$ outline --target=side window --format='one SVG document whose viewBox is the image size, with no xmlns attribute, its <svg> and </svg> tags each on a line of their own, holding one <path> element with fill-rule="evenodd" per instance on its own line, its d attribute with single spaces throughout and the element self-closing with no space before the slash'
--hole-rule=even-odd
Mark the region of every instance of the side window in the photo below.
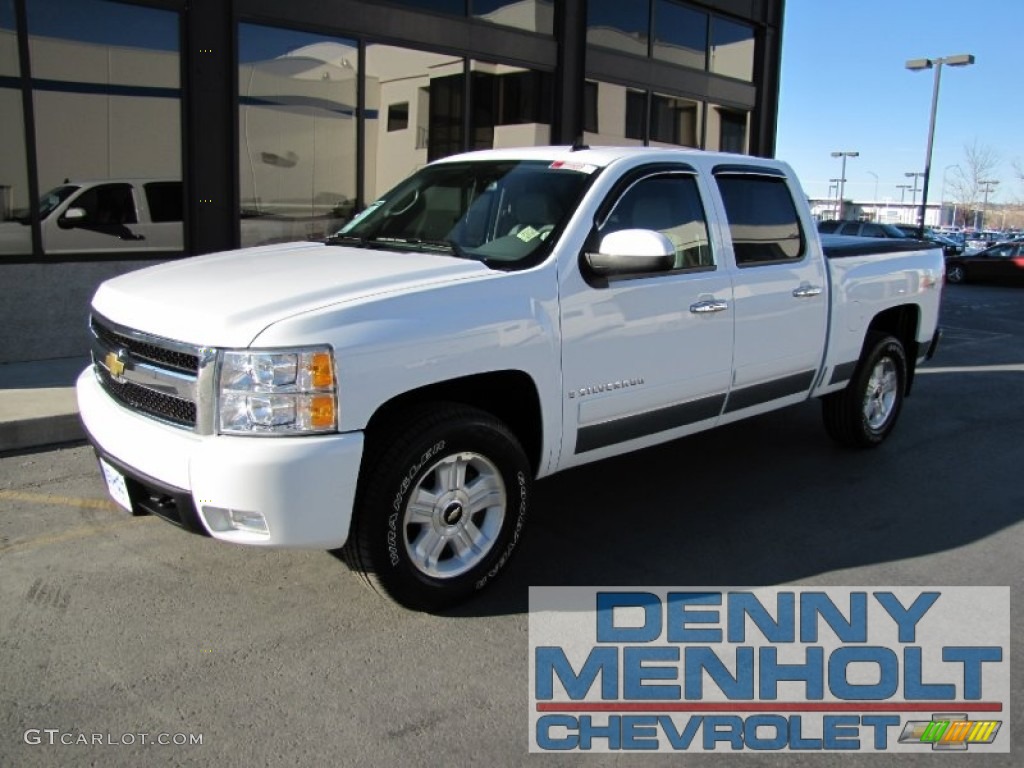
<svg viewBox="0 0 1024 768">
<path fill-rule="evenodd" d="M 695 177 L 689 175 L 673 174 L 645 178 L 632 185 L 617 201 L 609 216 L 600 229 L 600 235 L 624 229 L 644 229 L 657 231 L 665 235 L 675 246 L 675 269 L 714 268 L 714 261 L 710 246 L 706 219 Z"/>
<path fill-rule="evenodd" d="M 183 216 L 182 183 L 175 181 L 166 182 L 151 182 L 144 185 L 146 198 L 151 220 L 156 223 L 171 222 L 182 222 Z"/>
<path fill-rule="evenodd" d="M 804 253 L 804 237 L 795 205 L 784 179 L 764 176 L 723 174 L 716 177 L 724 204 L 737 264 L 741 267 L 782 263 L 801 259 Z"/>
<path fill-rule="evenodd" d="M 846 222 L 839 228 L 838 233 L 843 235 L 858 236 L 860 235 L 861 225 L 857 222 Z"/>
<path fill-rule="evenodd" d="M 867 223 L 863 225 L 862 236 L 866 237 L 881 238 L 887 237 L 886 233 L 879 225 Z"/>
<path fill-rule="evenodd" d="M 84 209 L 86 213 L 85 223 L 98 226 L 132 224 L 138 222 L 131 184 L 105 184 L 88 189 L 71 203 L 71 207 Z"/>
</svg>

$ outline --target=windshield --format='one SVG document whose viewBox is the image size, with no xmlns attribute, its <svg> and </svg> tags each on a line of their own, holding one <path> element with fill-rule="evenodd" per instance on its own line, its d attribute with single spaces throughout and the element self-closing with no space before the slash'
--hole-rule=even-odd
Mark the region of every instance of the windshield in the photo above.
<svg viewBox="0 0 1024 768">
<path fill-rule="evenodd" d="M 63 185 L 53 189 L 40 198 L 39 211 L 40 220 L 44 219 L 73 193 L 79 188 L 77 186 Z"/>
<path fill-rule="evenodd" d="M 427 166 L 370 205 L 328 242 L 390 249 L 442 251 L 464 258 L 474 258 L 499 268 L 514 269 L 534 265 L 545 257 L 597 169 L 591 165 L 507 160 L 449 163 Z"/>
</svg>

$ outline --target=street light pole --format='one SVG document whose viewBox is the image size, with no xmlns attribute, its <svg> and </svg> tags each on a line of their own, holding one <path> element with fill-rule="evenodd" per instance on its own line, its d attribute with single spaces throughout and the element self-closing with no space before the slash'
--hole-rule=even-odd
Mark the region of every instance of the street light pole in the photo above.
<svg viewBox="0 0 1024 768">
<path fill-rule="evenodd" d="M 901 190 L 901 204 L 905 202 L 905 194 L 906 190 L 911 189 L 911 185 L 907 184 L 901 184 L 896 187 Z"/>
<path fill-rule="evenodd" d="M 962 54 L 934 59 L 919 59 L 907 61 L 905 66 L 912 71 L 934 68 L 935 72 L 924 172 L 924 187 L 919 215 L 919 228 L 918 237 L 923 238 L 924 234 L 928 192 L 928 188 L 930 180 L 931 164 L 941 71 L 943 63 L 953 66 L 965 66 L 974 64 L 976 58 L 970 54 Z"/>
<path fill-rule="evenodd" d="M 984 194 L 982 212 L 982 226 L 987 227 L 986 219 L 987 211 L 987 205 L 988 197 L 992 187 L 999 184 L 999 180 L 979 180 L 978 184 L 984 188 Z"/>
<path fill-rule="evenodd" d="M 842 159 L 839 194 L 838 216 L 839 220 L 843 220 L 844 188 L 845 183 L 846 161 L 848 157 L 859 157 L 859 151 L 834 151 L 830 153 L 832 157 L 839 157 Z"/>
<path fill-rule="evenodd" d="M 839 192 L 841 179 L 837 178 L 831 178 L 830 181 L 829 194 L 830 204 L 831 202 L 832 193 L 834 189 L 836 193 L 836 205 L 832 212 L 836 220 L 841 220 L 839 215 L 840 203 L 840 199 Z"/>
<path fill-rule="evenodd" d="M 908 178 L 913 178 L 912 204 L 916 204 L 916 197 L 918 186 L 918 179 L 924 176 L 924 173 L 918 172 L 907 172 L 903 175 Z"/>
</svg>

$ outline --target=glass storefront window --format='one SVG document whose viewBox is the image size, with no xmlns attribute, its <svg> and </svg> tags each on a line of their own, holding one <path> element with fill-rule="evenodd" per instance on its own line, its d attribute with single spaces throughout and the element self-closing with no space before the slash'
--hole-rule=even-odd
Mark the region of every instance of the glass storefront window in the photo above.
<svg viewBox="0 0 1024 768">
<path fill-rule="evenodd" d="M 749 154 L 750 113 L 715 105 L 708 105 L 707 116 L 707 138 L 706 149 L 743 154 Z"/>
<path fill-rule="evenodd" d="M 584 142 L 591 145 L 642 145 L 644 134 L 644 120 L 646 108 L 646 92 L 603 81 L 588 81 L 585 102 L 585 110 L 594 110 L 592 115 L 585 113 L 585 126 Z"/>
<path fill-rule="evenodd" d="M 406 6 L 412 9 L 429 11 L 453 15 L 466 16 L 466 0 L 385 0 L 390 4 Z"/>
<path fill-rule="evenodd" d="M 670 145 L 696 147 L 700 147 L 700 135 L 702 104 L 696 101 L 660 94 L 652 94 L 650 117 L 650 145 Z"/>
<path fill-rule="evenodd" d="M 146 185 L 159 184 L 163 201 L 170 195 L 181 199 L 181 98 L 178 14 L 103 0 L 26 0 L 32 73 L 38 180 L 45 204 L 41 209 L 42 246 L 48 254 L 131 252 L 175 252 L 183 250 L 182 204 L 155 210 Z M 174 211 L 173 220 L 167 220 L 167 210 Z"/>
<path fill-rule="evenodd" d="M 481 149 L 545 145 L 550 143 L 553 105 L 553 77 L 548 73 L 493 63 L 473 61 L 471 65 L 473 81 L 472 98 L 472 127 L 470 149 Z"/>
<path fill-rule="evenodd" d="M 319 239 L 334 233 L 352 217 L 356 203 L 356 142 L 358 74 L 358 45 L 355 41 L 243 23 L 239 27 L 239 121 L 241 237 L 242 246 L 307 239 Z"/>
<path fill-rule="evenodd" d="M 464 150 L 464 105 L 465 63 L 462 58 L 394 46 L 371 43 L 366 46 L 365 192 L 364 199 L 371 202 L 428 161 Z M 393 123 L 389 126 L 393 106 L 401 111 L 404 104 L 407 111 L 404 129 Z M 388 120 L 377 119 L 378 114 L 389 116 Z"/>
<path fill-rule="evenodd" d="M 653 54 L 655 58 L 695 69 L 705 70 L 706 66 L 708 39 L 708 14 L 696 10 L 669 0 L 657 0 L 655 11 L 655 20 Z"/>
<path fill-rule="evenodd" d="M 587 44 L 618 50 L 641 56 L 647 56 L 650 24 L 649 6 L 647 2 L 622 2 L 622 0 L 587 0 Z"/>
<path fill-rule="evenodd" d="M 29 222 L 29 203 L 26 154 L 16 24 L 12 0 L 0 0 L 0 146 L 3 150 L 0 154 L 0 256 L 24 256 L 32 253 L 31 229 Z"/>
<path fill-rule="evenodd" d="M 725 76 L 751 82 L 753 78 L 755 38 L 753 28 L 748 25 L 713 16 L 711 25 L 712 33 L 710 56 L 710 71 Z"/>
<path fill-rule="evenodd" d="M 474 17 L 492 23 L 549 35 L 553 34 L 554 20 L 554 0 L 471 0 L 471 12 Z"/>
</svg>

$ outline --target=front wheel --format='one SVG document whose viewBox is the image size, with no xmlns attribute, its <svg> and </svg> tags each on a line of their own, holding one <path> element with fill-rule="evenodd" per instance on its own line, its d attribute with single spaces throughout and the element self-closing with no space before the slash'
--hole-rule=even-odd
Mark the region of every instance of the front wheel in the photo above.
<svg viewBox="0 0 1024 768">
<path fill-rule="evenodd" d="M 956 284 L 965 282 L 966 278 L 966 272 L 964 268 L 961 264 L 952 264 L 947 267 L 946 274 L 947 283 Z"/>
<path fill-rule="evenodd" d="M 408 608 L 436 611 L 460 602 L 489 584 L 503 569 L 521 537 L 526 518 L 531 480 L 530 465 L 515 436 L 499 421 L 482 410 L 456 405 L 436 405 L 406 414 L 402 424 L 373 437 L 367 459 L 346 554 L 370 585 Z"/>
<path fill-rule="evenodd" d="M 825 396 L 822 400 L 824 425 L 828 434 L 839 443 L 853 448 L 871 448 L 881 444 L 893 429 L 900 413 L 906 387 L 907 368 L 905 351 L 899 340 L 891 336 L 875 335 L 869 339 L 869 344 L 853 378 L 844 390 Z"/>
</svg>

